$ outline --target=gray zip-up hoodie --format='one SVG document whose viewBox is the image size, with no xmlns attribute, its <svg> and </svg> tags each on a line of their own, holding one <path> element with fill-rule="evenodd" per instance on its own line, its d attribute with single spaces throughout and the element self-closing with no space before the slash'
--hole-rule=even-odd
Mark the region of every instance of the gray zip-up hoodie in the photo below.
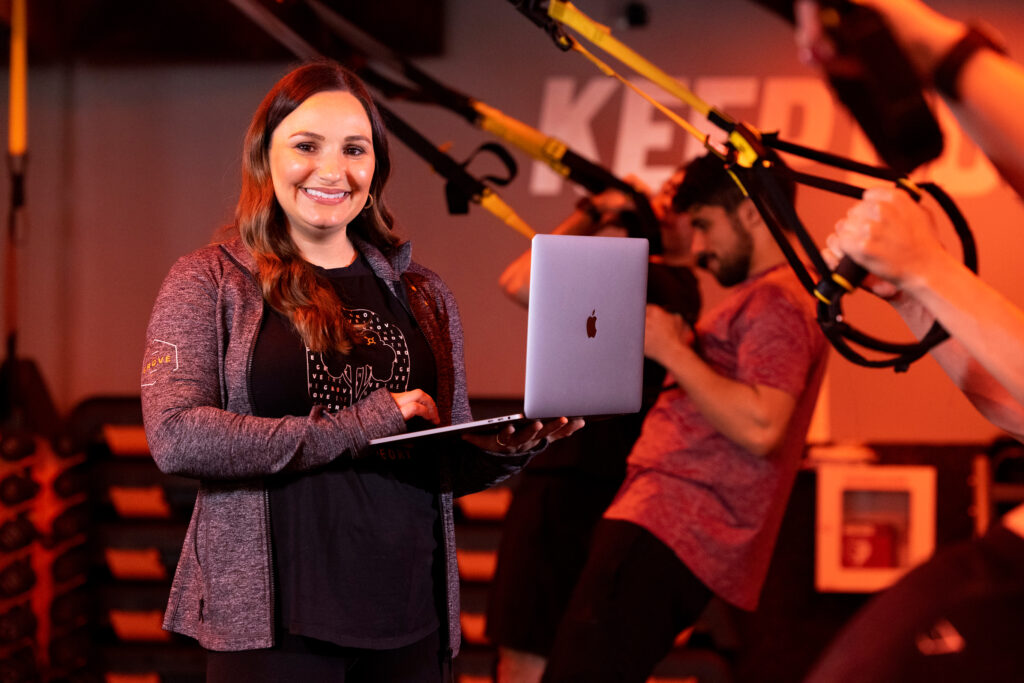
<svg viewBox="0 0 1024 683">
<path fill-rule="evenodd" d="M 208 246 L 179 259 L 161 286 L 148 327 L 141 390 L 145 427 L 151 453 L 161 471 L 202 480 L 170 594 L 163 628 L 196 638 L 207 649 L 228 651 L 271 647 L 273 640 L 274 577 L 272 573 L 269 501 L 263 478 L 279 472 L 311 470 L 339 458 L 377 457 L 375 450 L 366 448 L 368 440 L 405 431 L 402 415 L 388 391 L 382 388 L 353 406 L 331 414 L 316 406 L 307 417 L 255 418 L 250 388 L 250 362 L 265 305 L 253 275 L 254 259 L 237 238 L 224 244 Z M 352 239 L 375 272 L 412 313 L 434 353 L 437 369 L 437 405 L 443 424 L 470 421 L 463 357 L 463 336 L 455 299 L 438 275 L 411 261 L 411 244 L 404 243 L 387 256 L 368 243 Z M 533 453 L 511 456 L 485 452 L 458 441 L 439 454 L 438 490 L 446 561 L 449 650 L 454 657 L 460 645 L 458 582 L 452 509 L 454 496 L 491 486 L 523 466 Z"/>
</svg>

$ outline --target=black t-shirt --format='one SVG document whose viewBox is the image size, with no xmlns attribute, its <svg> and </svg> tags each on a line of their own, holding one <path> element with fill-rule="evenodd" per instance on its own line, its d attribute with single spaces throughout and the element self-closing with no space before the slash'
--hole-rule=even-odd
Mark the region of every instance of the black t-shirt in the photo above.
<svg viewBox="0 0 1024 683">
<path fill-rule="evenodd" d="M 342 458 L 319 470 L 271 477 L 268 481 L 277 599 L 277 623 L 288 631 L 350 647 L 381 649 L 400 647 L 423 638 L 439 626 L 440 532 L 436 464 L 426 452 L 389 450 L 386 457 Z M 350 267 L 320 271 L 339 293 L 349 320 L 363 327 L 364 337 L 347 355 L 308 351 L 287 318 L 267 307 L 253 354 L 252 387 L 255 412 L 260 416 L 307 415 L 316 403 L 331 411 L 347 408 L 383 386 L 394 393 L 419 388 L 434 396 L 437 370 L 426 339 L 407 310 L 360 257 Z"/>
</svg>

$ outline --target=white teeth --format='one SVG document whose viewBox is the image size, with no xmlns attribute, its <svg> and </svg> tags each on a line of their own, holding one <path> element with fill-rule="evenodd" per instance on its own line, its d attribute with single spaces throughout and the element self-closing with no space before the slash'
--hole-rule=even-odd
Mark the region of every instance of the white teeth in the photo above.
<svg viewBox="0 0 1024 683">
<path fill-rule="evenodd" d="M 350 192 L 332 193 L 328 193 L 310 188 L 304 188 L 304 192 L 314 197 L 326 199 L 338 199 L 347 196 Z"/>
</svg>

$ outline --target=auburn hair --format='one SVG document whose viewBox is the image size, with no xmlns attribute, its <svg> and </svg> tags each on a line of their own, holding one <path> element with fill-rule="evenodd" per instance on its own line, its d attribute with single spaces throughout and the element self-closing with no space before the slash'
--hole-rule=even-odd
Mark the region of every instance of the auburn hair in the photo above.
<svg viewBox="0 0 1024 683">
<path fill-rule="evenodd" d="M 256 111 L 245 135 L 242 162 L 242 186 L 235 213 L 235 226 L 244 245 L 253 255 L 257 266 L 256 276 L 266 302 L 290 320 L 310 350 L 348 352 L 359 333 L 343 315 L 342 303 L 330 282 L 303 258 L 289 235 L 286 218 L 276 198 L 270 170 L 269 151 L 272 134 L 282 120 L 315 93 L 330 91 L 349 92 L 361 103 L 371 125 L 375 168 L 369 191 L 370 203 L 347 226 L 349 236 L 357 236 L 387 253 L 401 241 L 392 233 L 393 218 L 383 198 L 383 190 L 390 174 L 390 157 L 384 123 L 365 86 L 352 72 L 330 60 L 318 60 L 303 64 L 282 77 L 266 95 Z"/>
</svg>

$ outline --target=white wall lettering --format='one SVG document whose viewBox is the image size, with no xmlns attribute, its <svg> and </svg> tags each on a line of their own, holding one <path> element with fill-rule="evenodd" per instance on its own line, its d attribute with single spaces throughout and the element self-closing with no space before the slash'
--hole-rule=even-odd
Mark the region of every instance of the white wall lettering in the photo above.
<svg viewBox="0 0 1024 683">
<path fill-rule="evenodd" d="M 677 134 L 684 134 L 676 124 L 649 102 L 631 90 L 623 88 L 624 94 L 615 147 L 614 159 L 611 170 L 620 177 L 635 175 L 644 184 L 651 188 L 657 188 L 674 169 L 676 165 L 648 164 L 651 151 L 663 151 L 671 149 Z M 644 92 L 679 115 L 686 106 L 679 99 L 644 79 L 632 81 Z"/>
<path fill-rule="evenodd" d="M 786 141 L 821 150 L 828 149 L 834 133 L 835 115 L 835 102 L 823 80 L 815 77 L 772 77 L 764 81 L 758 127 L 763 131 L 778 131 L 780 138 Z"/>
<path fill-rule="evenodd" d="M 600 159 L 590 123 L 598 111 L 621 86 L 617 82 L 601 75 L 590 79 L 575 97 L 575 79 L 571 77 L 553 77 L 546 79 L 542 94 L 539 129 L 546 134 L 561 140 L 577 153 L 594 161 Z M 542 162 L 533 162 L 530 180 L 530 193 L 537 195 L 557 195 L 561 190 L 563 179 Z"/>
<path fill-rule="evenodd" d="M 649 102 L 610 78 L 595 76 L 583 81 L 573 77 L 549 77 L 543 85 L 539 129 L 558 138 L 579 154 L 607 167 L 619 177 L 634 175 L 649 187 L 658 187 L 675 165 L 651 162 L 652 153 L 669 151 L 683 139 L 682 161 L 703 153 L 702 142 L 682 130 Z M 880 164 L 877 154 L 858 126 L 835 100 L 823 80 L 815 77 L 778 77 L 719 76 L 694 78 L 692 87 L 697 97 L 729 115 L 738 110 L 756 111 L 758 129 L 779 132 L 782 139 L 819 150 L 825 150 L 869 164 Z M 934 181 L 956 198 L 975 197 L 993 192 L 1000 182 L 997 171 L 975 145 L 964 135 L 948 108 L 940 103 L 934 108 L 945 135 L 945 151 L 937 161 L 916 171 L 914 178 Z M 720 146 L 726 135 L 704 117 L 647 80 L 638 78 L 634 81 L 643 91 L 685 118 Z M 533 195 L 552 196 L 562 192 L 564 179 L 541 162 L 534 162 L 528 188 Z M 596 140 L 594 124 L 598 116 L 610 117 L 616 131 L 614 140 Z M 843 173 L 843 180 L 861 186 L 874 183 L 858 174 Z M 837 145 L 837 131 L 849 127 L 849 137 Z M 619 97 L 619 107 L 607 106 Z"/>
</svg>

